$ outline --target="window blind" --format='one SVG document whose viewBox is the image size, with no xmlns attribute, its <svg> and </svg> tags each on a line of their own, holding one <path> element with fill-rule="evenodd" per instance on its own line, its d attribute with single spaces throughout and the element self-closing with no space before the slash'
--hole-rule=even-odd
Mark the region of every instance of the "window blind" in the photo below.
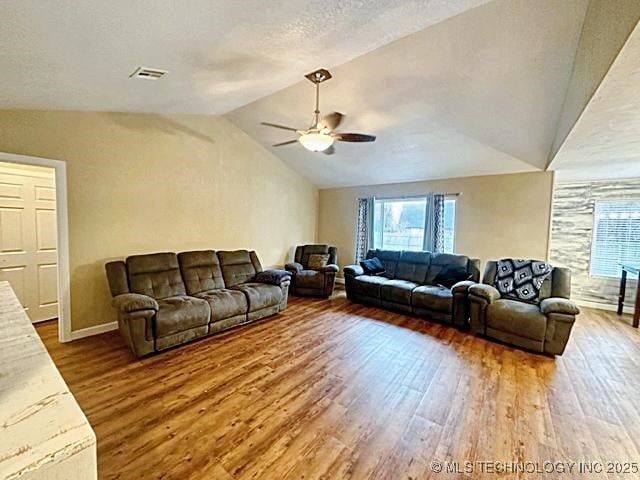
<svg viewBox="0 0 640 480">
<path fill-rule="evenodd" d="M 620 262 L 626 262 L 640 264 L 640 199 L 638 200 L 606 200 L 596 201 L 594 215 L 594 223 L 590 270 L 592 275 L 618 277 L 620 273 Z"/>
</svg>

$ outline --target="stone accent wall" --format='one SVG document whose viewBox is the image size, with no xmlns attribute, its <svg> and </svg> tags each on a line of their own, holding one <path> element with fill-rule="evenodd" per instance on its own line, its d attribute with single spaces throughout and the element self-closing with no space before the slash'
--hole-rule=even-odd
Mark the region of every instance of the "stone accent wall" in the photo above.
<svg viewBox="0 0 640 480">
<path fill-rule="evenodd" d="M 619 181 L 605 181 L 556 184 L 553 192 L 551 235 L 549 257 L 552 264 L 569 267 L 572 271 L 572 296 L 574 300 L 616 305 L 619 286 L 619 279 L 604 277 L 592 277 L 589 272 L 590 268 L 591 244 L 595 202 L 599 199 L 640 199 L 640 179 Z M 627 283 L 626 305 L 632 305 L 634 300 L 636 281 L 632 280 Z"/>
</svg>

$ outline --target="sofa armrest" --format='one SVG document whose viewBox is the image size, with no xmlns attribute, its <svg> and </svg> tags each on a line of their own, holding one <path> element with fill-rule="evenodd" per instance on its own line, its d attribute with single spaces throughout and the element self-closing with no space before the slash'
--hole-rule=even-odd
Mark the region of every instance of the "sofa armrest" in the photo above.
<svg viewBox="0 0 640 480">
<path fill-rule="evenodd" d="M 270 269 L 258 273 L 255 278 L 255 282 L 276 285 L 280 285 L 291 280 L 291 273 L 286 270 L 274 269 Z"/>
<path fill-rule="evenodd" d="M 112 305 L 123 313 L 128 313 L 146 310 L 152 310 L 156 312 L 159 310 L 159 306 L 156 300 L 146 295 L 131 293 L 116 295 L 112 300 Z"/>
<path fill-rule="evenodd" d="M 364 274 L 364 269 L 359 265 L 353 264 L 355 265 L 349 265 L 345 267 L 344 267 L 343 271 L 345 275 L 354 276 L 359 276 Z"/>
<path fill-rule="evenodd" d="M 558 297 L 550 297 L 542 300 L 540 304 L 540 308 L 543 314 L 546 315 L 553 313 L 557 313 L 567 315 L 576 315 L 580 313 L 580 311 L 576 304 L 570 300 L 564 298 Z"/>
<path fill-rule="evenodd" d="M 500 294 L 498 290 L 492 286 L 485 284 L 476 283 L 476 284 L 470 286 L 468 290 L 469 294 L 474 295 L 483 299 L 490 303 L 500 298 Z"/>
<path fill-rule="evenodd" d="M 458 282 L 451 287 L 451 291 L 454 293 L 465 293 L 468 291 L 471 286 L 476 284 L 477 283 L 471 280 L 464 280 Z"/>
<path fill-rule="evenodd" d="M 333 264 L 329 264 L 317 270 L 317 271 L 325 273 L 329 273 L 331 272 L 336 273 L 339 271 L 339 267 L 337 265 Z"/>
<path fill-rule="evenodd" d="M 297 273 L 301 272 L 304 268 L 303 267 L 300 263 L 296 262 L 290 262 L 292 263 L 287 263 L 285 266 L 285 270 L 292 273 Z"/>
</svg>

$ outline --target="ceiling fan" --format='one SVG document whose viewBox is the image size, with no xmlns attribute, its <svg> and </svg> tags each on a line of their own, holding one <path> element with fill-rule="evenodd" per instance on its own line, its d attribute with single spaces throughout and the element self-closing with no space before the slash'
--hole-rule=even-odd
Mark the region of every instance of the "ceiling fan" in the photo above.
<svg viewBox="0 0 640 480">
<path fill-rule="evenodd" d="M 376 137 L 372 135 L 353 133 L 348 133 L 336 132 L 335 129 L 339 126 L 345 116 L 338 112 L 332 112 L 320 119 L 319 102 L 319 84 L 333 77 L 327 69 L 320 69 L 304 76 L 315 85 L 316 95 L 315 108 L 312 125 L 307 129 L 298 129 L 277 124 L 265 122 L 261 122 L 261 124 L 267 126 L 295 132 L 300 136 L 296 139 L 275 144 L 272 146 L 277 147 L 292 144 L 298 142 L 307 149 L 314 152 L 321 152 L 330 155 L 334 153 L 334 147 L 333 145 L 335 141 L 351 142 L 371 142 L 375 141 Z"/>
</svg>

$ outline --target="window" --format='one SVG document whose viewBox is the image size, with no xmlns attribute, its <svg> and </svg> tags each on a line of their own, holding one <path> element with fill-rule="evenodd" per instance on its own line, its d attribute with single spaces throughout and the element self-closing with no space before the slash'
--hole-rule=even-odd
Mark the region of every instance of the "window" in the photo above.
<svg viewBox="0 0 640 480">
<path fill-rule="evenodd" d="M 640 263 L 640 200 L 603 200 L 596 202 L 595 207 L 590 270 L 592 275 L 601 276 L 618 277 L 620 273 L 619 263 L 624 262 Z"/>
<path fill-rule="evenodd" d="M 374 205 L 373 228 L 373 240 L 374 248 L 393 250 L 423 250 L 426 221 L 426 207 L 427 201 L 426 197 L 403 199 L 385 199 L 375 200 Z M 446 197 L 444 204 L 444 253 L 454 253 L 455 197 Z"/>
</svg>

